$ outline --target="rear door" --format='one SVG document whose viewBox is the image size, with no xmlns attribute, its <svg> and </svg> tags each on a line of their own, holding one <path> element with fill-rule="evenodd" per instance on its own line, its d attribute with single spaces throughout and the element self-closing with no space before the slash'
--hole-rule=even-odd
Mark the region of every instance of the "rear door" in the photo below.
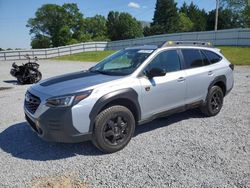
<svg viewBox="0 0 250 188">
<path fill-rule="evenodd" d="M 213 71 L 211 66 L 210 68 L 210 63 L 206 56 L 198 49 L 196 49 L 186 48 L 181 50 L 182 52 L 182 56 L 185 63 L 185 67 L 187 87 L 186 100 L 186 104 L 189 104 L 203 100 L 205 100 L 207 93 L 209 84 L 211 83 L 214 78 L 214 73 Z"/>
</svg>

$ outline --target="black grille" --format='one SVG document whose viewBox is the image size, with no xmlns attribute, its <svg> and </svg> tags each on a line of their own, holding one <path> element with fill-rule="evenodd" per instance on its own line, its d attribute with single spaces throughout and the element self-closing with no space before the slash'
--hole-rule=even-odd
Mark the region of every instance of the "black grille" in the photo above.
<svg viewBox="0 0 250 188">
<path fill-rule="evenodd" d="M 27 92 L 25 96 L 25 106 L 28 111 L 33 114 L 34 114 L 40 104 L 40 102 L 41 102 L 39 98 L 28 92 Z"/>
</svg>

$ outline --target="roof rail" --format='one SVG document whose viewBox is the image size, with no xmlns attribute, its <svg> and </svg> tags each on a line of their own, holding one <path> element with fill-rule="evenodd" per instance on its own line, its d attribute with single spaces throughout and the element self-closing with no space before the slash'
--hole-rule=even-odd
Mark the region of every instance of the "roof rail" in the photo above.
<svg viewBox="0 0 250 188">
<path fill-rule="evenodd" d="M 181 45 L 188 46 L 192 45 L 193 46 L 202 46 L 209 47 L 213 47 L 213 46 L 211 42 L 195 41 L 166 41 L 168 42 L 164 42 L 161 46 L 160 44 L 160 47 L 175 46 Z"/>
</svg>

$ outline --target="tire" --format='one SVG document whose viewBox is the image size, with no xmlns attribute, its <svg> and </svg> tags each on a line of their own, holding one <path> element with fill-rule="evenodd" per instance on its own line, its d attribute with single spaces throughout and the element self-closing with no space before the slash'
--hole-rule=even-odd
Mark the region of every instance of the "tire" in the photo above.
<svg viewBox="0 0 250 188">
<path fill-rule="evenodd" d="M 135 120 L 133 115 L 129 109 L 123 106 L 117 106 L 119 105 L 115 106 L 112 106 L 104 110 L 99 113 L 95 120 L 95 124 L 93 138 L 93 144 L 104 153 L 112 153 L 118 151 L 122 149 L 128 144 L 132 137 L 134 133 L 135 127 Z"/>
<path fill-rule="evenodd" d="M 32 69 L 32 70 L 35 74 L 30 75 L 30 84 L 36 83 L 40 81 L 42 79 L 42 75 L 41 72 L 35 69 Z"/>
<path fill-rule="evenodd" d="M 34 83 L 35 83 L 39 82 L 42 78 L 42 73 L 39 71 L 37 71 L 37 75 L 36 79 Z"/>
<path fill-rule="evenodd" d="M 201 108 L 201 112 L 205 115 L 209 117 L 217 115 L 220 111 L 223 105 L 224 94 L 223 93 L 222 89 L 218 86 L 215 85 L 210 89 L 207 97 L 206 102 Z"/>
</svg>

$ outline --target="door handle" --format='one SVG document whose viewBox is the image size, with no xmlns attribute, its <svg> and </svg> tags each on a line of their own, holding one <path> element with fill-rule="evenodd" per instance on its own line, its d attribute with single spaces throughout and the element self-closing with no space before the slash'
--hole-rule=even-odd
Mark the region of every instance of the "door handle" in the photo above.
<svg viewBox="0 0 250 188">
<path fill-rule="evenodd" d="M 185 79 L 184 77 L 181 77 L 177 79 L 178 82 L 182 82 L 186 80 Z"/>
<path fill-rule="evenodd" d="M 209 71 L 208 74 L 209 75 L 213 75 L 213 71 Z"/>
</svg>

